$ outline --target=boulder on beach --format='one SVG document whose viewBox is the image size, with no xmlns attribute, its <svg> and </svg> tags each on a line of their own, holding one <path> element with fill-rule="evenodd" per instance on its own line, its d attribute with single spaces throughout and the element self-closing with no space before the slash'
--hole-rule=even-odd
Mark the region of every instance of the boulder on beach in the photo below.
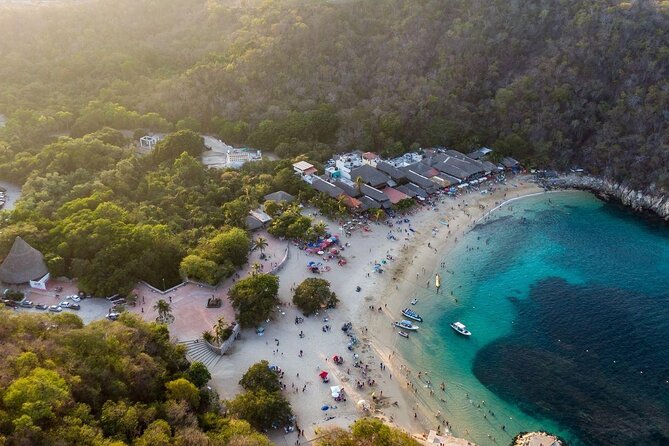
<svg viewBox="0 0 669 446">
<path fill-rule="evenodd" d="M 545 432 L 531 432 L 529 433 L 521 433 L 516 436 L 512 442 L 512 446 L 567 446 L 563 440 L 555 436 Z"/>
</svg>

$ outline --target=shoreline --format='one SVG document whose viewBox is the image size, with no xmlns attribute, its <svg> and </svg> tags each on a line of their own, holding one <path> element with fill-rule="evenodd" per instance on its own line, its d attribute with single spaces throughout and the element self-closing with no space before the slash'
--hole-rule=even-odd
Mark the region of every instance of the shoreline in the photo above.
<svg viewBox="0 0 669 446">
<path fill-rule="evenodd" d="M 349 237 L 342 233 L 339 224 L 316 215 L 315 221 L 323 220 L 333 233 L 342 235 L 341 244 L 350 243 L 342 253 L 349 263 L 342 267 L 332 264 L 331 270 L 319 276 L 329 281 L 340 302 L 336 309 L 306 318 L 299 325 L 293 320 L 302 315 L 292 304 L 292 288 L 312 275 L 304 266 L 310 261 L 329 261 L 300 250 L 291 250 L 291 257 L 278 274 L 280 281 L 279 297 L 282 303 L 270 323 L 266 324 L 264 336 L 258 336 L 253 329 L 242 329 L 242 337 L 211 371 L 213 387 L 217 389 L 222 399 L 232 398 L 243 389 L 237 383 L 248 367 L 264 358 L 284 371 L 285 395 L 290 401 L 304 436 L 298 438 L 295 433 L 269 432 L 270 437 L 276 444 L 302 444 L 317 438 L 319 428 L 334 426 L 346 428 L 359 417 L 370 416 L 379 418 L 422 440 L 432 428 L 446 435 L 446 446 L 464 446 L 469 442 L 455 435 L 468 431 L 462 426 L 451 436 L 443 417 L 436 418 L 424 381 L 415 380 L 421 364 L 405 366 L 406 362 L 398 348 L 404 340 L 390 323 L 400 319 L 400 310 L 407 306 L 416 289 L 434 288 L 434 270 L 462 236 L 477 225 L 477 221 L 484 213 L 508 200 L 544 191 L 527 176 L 508 178 L 506 184 L 493 184 L 494 191 L 483 196 L 475 190 L 455 198 L 444 196 L 436 203 L 437 209 L 418 207 L 406 217 L 411 223 L 396 224 L 399 217 L 392 219 L 393 226 L 370 222 L 367 230 L 358 229 Z M 350 320 L 359 343 L 350 352 L 346 345 L 350 340 L 339 328 Z M 345 387 L 347 402 L 334 402 L 330 394 L 330 386 Z M 362 412 L 357 404 L 361 399 L 372 403 L 372 411 Z M 335 365 L 328 359 L 338 354 L 345 358 L 344 365 Z M 330 382 L 325 384 L 317 377 L 321 370 L 329 373 Z M 383 274 L 374 272 L 374 264 L 383 262 Z M 314 209 L 305 209 L 306 214 L 313 215 Z M 356 360 L 361 362 L 362 367 L 353 367 Z"/>
<path fill-rule="evenodd" d="M 420 389 L 426 383 L 416 378 L 421 364 L 406 365 L 406 359 L 394 347 L 400 339 L 393 330 L 383 329 L 392 319 L 391 315 L 399 315 L 413 295 L 412 291 L 417 287 L 425 289 L 433 286 L 434 274 L 438 264 L 453 249 L 460 239 L 493 212 L 513 201 L 546 193 L 541 187 L 529 181 L 530 177 L 520 177 L 514 178 L 491 194 L 484 196 L 471 192 L 455 199 L 445 198 L 445 202 L 439 207 L 450 207 L 451 211 L 446 212 L 449 219 L 449 225 L 438 228 L 435 237 L 428 226 L 437 227 L 442 216 L 442 210 L 438 213 L 424 212 L 432 217 L 423 221 L 422 230 L 412 247 L 403 256 L 398 263 L 406 264 L 406 270 L 400 267 L 389 273 L 395 276 L 384 288 L 382 295 L 389 296 L 384 320 L 370 316 L 366 322 L 373 329 L 372 346 L 380 356 L 389 361 L 388 367 L 397 377 L 402 376 L 406 382 L 401 387 L 405 399 L 412 401 L 416 419 L 425 433 L 438 427 L 442 433 L 449 428 L 444 417 L 430 407 L 431 396 Z M 411 433 L 412 423 L 408 423 L 400 417 L 390 416 L 386 420 Z M 458 433 L 447 436 L 452 441 L 446 444 L 467 444 L 467 440 L 459 438 Z M 438 396 L 440 391 L 437 383 L 434 383 L 434 399 Z M 416 282 L 416 280 L 426 280 L 425 284 Z M 518 188 L 510 188 L 514 184 L 518 184 Z"/>
</svg>

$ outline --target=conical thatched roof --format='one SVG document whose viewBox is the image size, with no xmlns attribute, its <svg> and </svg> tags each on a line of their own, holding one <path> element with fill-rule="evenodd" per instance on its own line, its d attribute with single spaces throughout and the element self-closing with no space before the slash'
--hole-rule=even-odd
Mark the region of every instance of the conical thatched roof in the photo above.
<svg viewBox="0 0 669 446">
<path fill-rule="evenodd" d="M 41 278 L 48 272 L 42 253 L 32 247 L 20 237 L 16 237 L 15 241 L 10 251 L 0 266 L 0 281 L 10 284 L 19 284 L 24 283 Z"/>
</svg>

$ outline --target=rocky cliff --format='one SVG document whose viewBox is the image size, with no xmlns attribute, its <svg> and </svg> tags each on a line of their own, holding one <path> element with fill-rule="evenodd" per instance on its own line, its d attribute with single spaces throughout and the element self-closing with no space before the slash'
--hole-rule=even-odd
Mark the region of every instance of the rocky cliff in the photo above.
<svg viewBox="0 0 669 446">
<path fill-rule="evenodd" d="M 614 199 L 640 212 L 650 212 L 655 214 L 669 222 L 669 197 L 667 196 L 632 189 L 624 185 L 605 179 L 583 175 L 566 175 L 553 178 L 544 178 L 539 181 L 543 186 L 549 189 L 563 188 L 566 189 L 581 189 L 593 192 L 601 198 L 606 200 Z"/>
</svg>

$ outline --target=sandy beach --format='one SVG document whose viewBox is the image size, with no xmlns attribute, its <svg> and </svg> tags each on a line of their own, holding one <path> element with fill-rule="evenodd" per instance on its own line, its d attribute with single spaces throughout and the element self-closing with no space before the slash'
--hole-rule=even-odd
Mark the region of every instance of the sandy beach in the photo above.
<svg viewBox="0 0 669 446">
<path fill-rule="evenodd" d="M 284 373 L 282 381 L 297 417 L 298 428 L 304 431 L 304 437 L 297 438 L 296 433 L 268 432 L 277 445 L 311 441 L 317 436 L 316 428 L 331 425 L 347 426 L 363 415 L 377 416 L 419 437 L 432 429 L 448 434 L 447 421 L 429 408 L 430 398 L 437 398 L 438 387 L 432 391 L 418 384 L 420 364 L 407 365 L 395 347 L 402 339 L 391 325 L 393 321 L 401 319 L 400 310 L 407 306 L 417 287 L 434 287 L 432 272 L 462 236 L 491 210 L 508 200 L 542 192 L 541 188 L 527 181 L 529 177 L 515 177 L 484 196 L 475 191 L 454 198 L 444 197 L 435 210 L 420 206 L 408 218 L 410 222 L 390 227 L 382 223 L 369 223 L 369 232 L 358 230 L 346 237 L 337 223 L 318 216 L 314 218 L 326 222 L 331 232 L 342 235 L 342 244 L 349 244 L 342 253 L 349 263 L 340 267 L 332 260 L 331 270 L 319 276 L 329 281 L 341 302 L 336 309 L 307 318 L 297 325 L 294 318 L 302 315 L 292 304 L 292 288 L 312 275 L 305 266 L 310 261 L 326 261 L 291 246 L 288 260 L 279 274 L 281 306 L 261 337 L 251 329 L 244 330 L 241 338 L 212 371 L 212 381 L 222 398 L 231 398 L 241 390 L 238 381 L 249 366 L 263 358 L 280 367 Z M 350 340 L 340 327 L 350 320 L 359 343 L 350 351 L 346 348 Z M 346 401 L 335 402 L 330 393 L 330 385 L 345 388 Z M 386 260 L 383 274 L 374 273 L 374 264 Z M 463 445 L 468 441 L 449 436 L 448 444 Z M 371 404 L 371 411 L 364 412 L 358 403 L 361 399 Z M 322 383 L 318 373 L 328 371 L 330 383 Z M 338 366 L 331 361 L 334 355 L 341 355 L 345 362 Z M 357 359 L 361 367 L 352 366 Z M 324 406 L 330 406 L 327 411 L 320 410 Z"/>
</svg>

